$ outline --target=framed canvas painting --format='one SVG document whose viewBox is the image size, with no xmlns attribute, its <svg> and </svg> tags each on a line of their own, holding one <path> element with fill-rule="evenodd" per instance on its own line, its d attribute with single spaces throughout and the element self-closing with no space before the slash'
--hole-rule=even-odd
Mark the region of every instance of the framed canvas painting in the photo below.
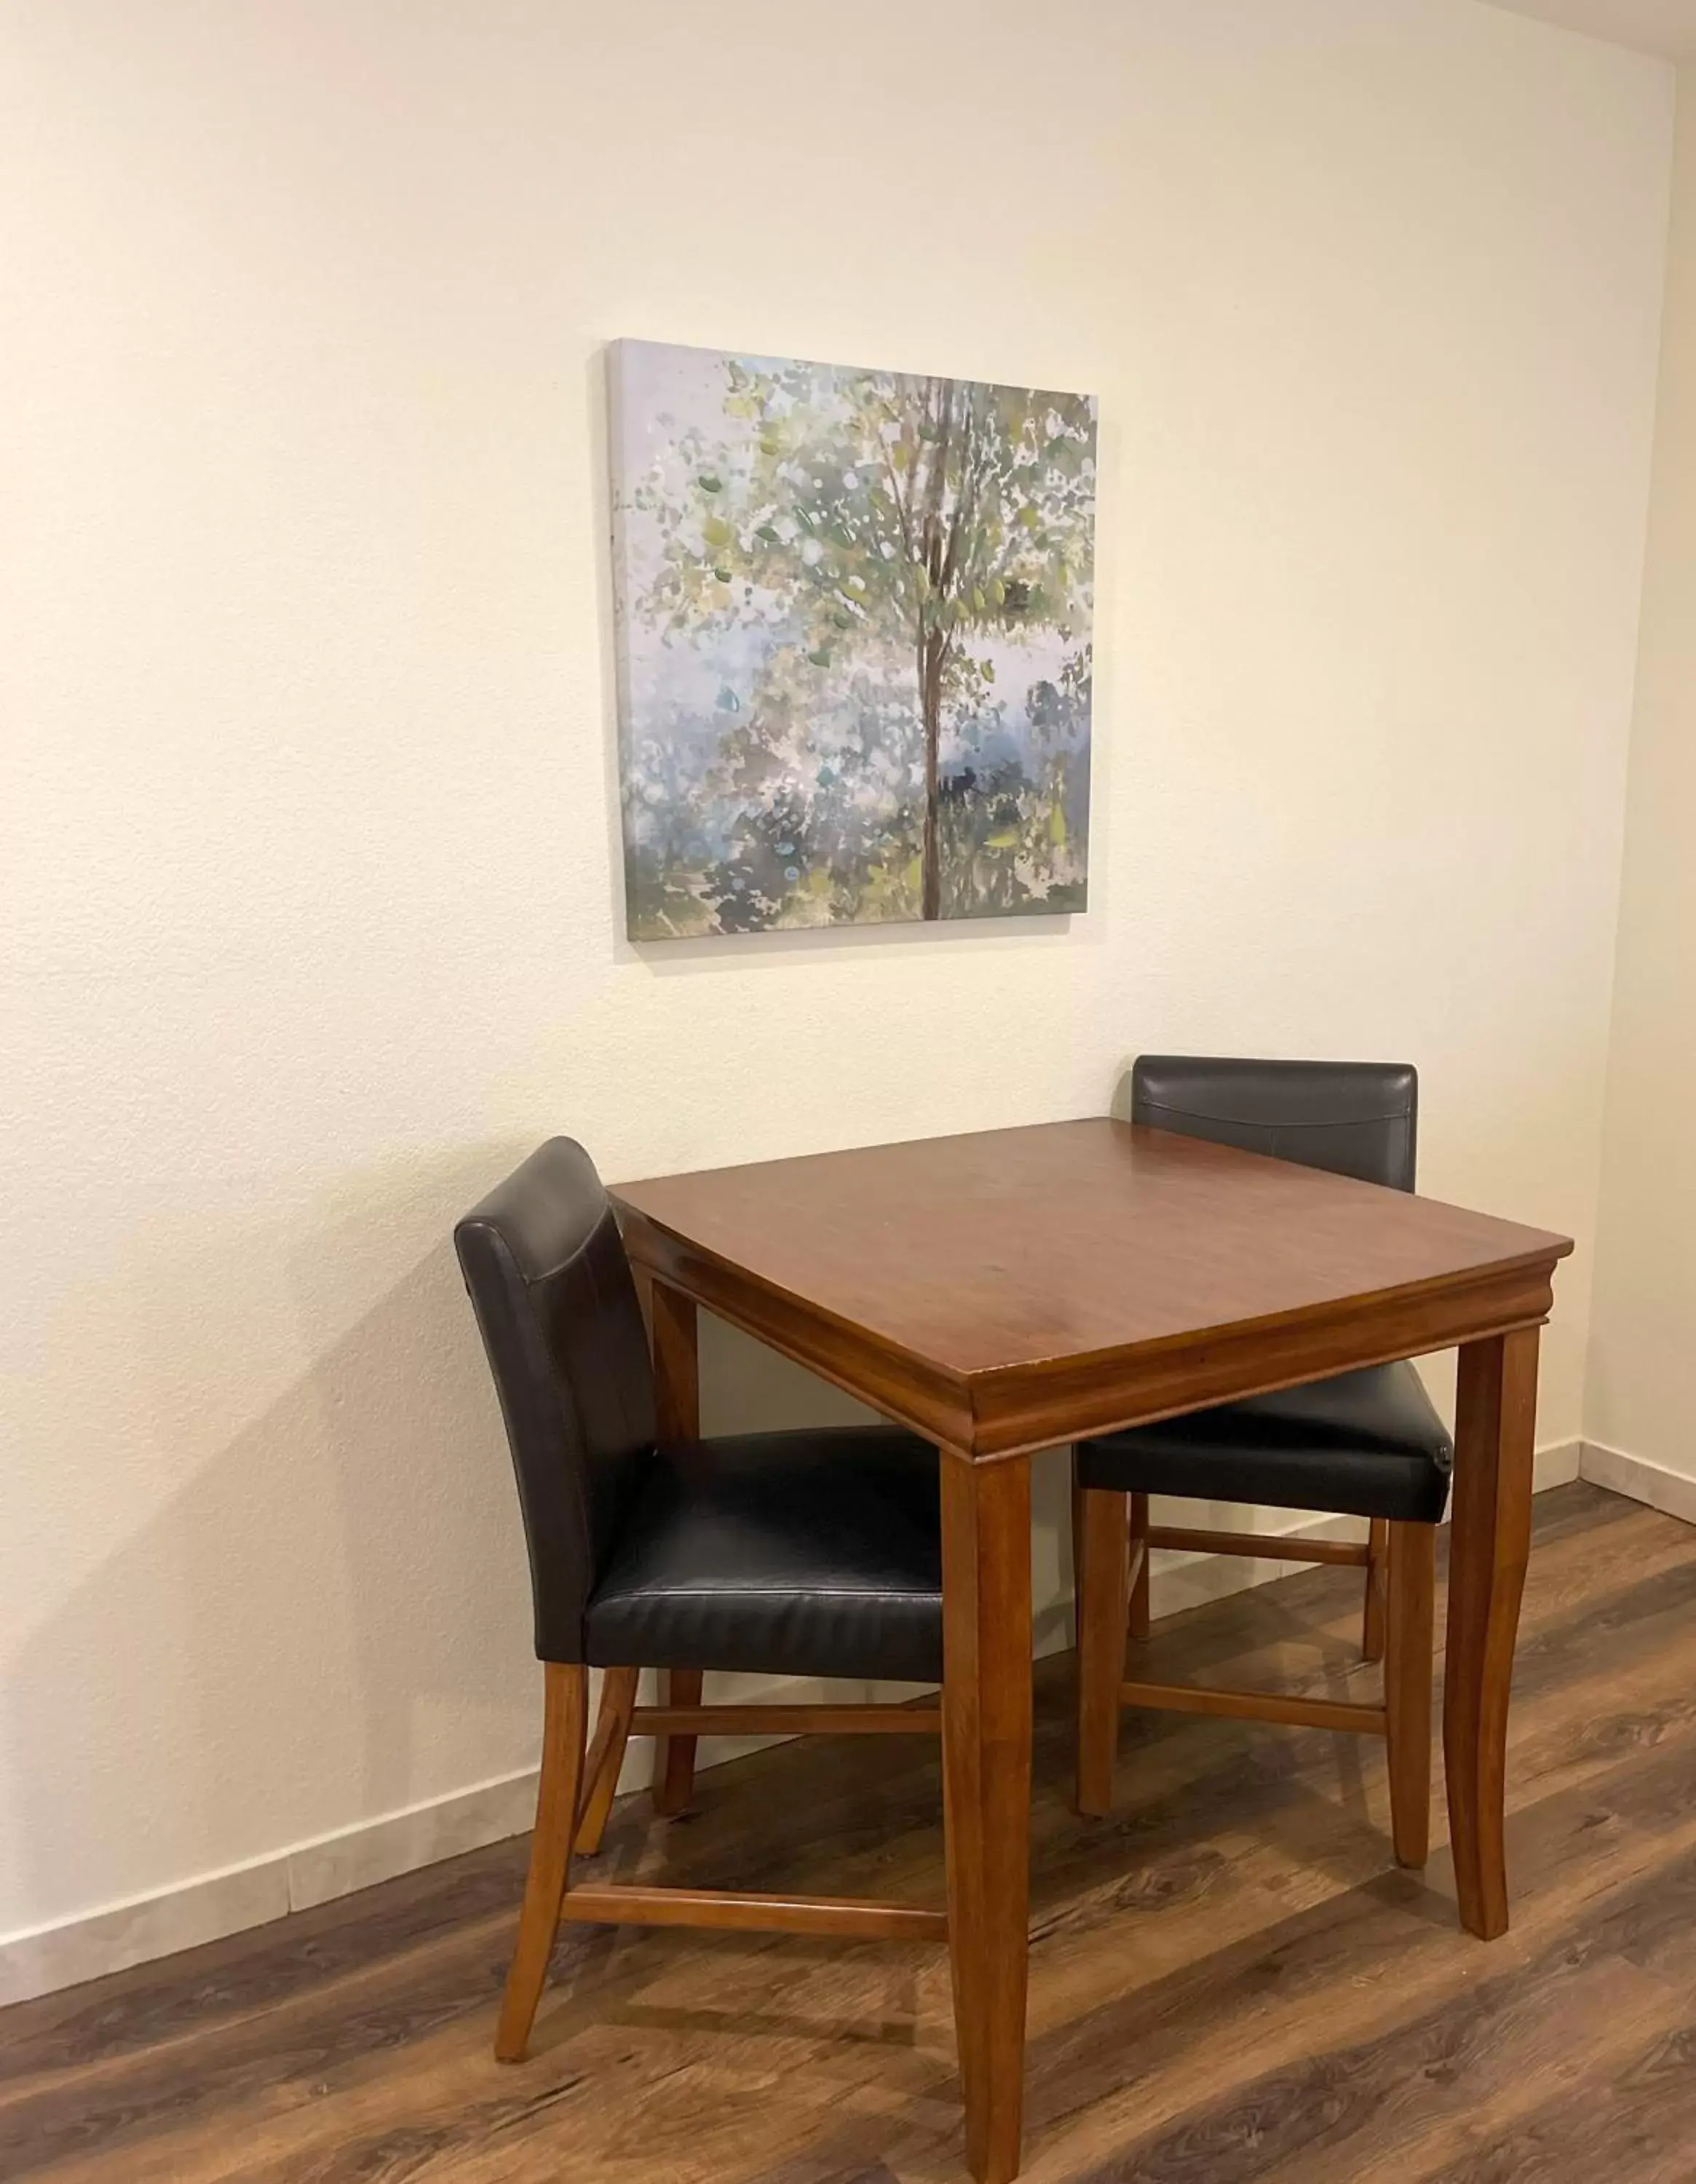
<svg viewBox="0 0 1696 2184">
<path fill-rule="evenodd" d="M 628 933 L 639 941 L 870 922 L 972 919 L 1080 910 L 1087 900 L 1096 406 L 1081 395 L 625 340 L 610 349 L 621 780 Z"/>
</svg>

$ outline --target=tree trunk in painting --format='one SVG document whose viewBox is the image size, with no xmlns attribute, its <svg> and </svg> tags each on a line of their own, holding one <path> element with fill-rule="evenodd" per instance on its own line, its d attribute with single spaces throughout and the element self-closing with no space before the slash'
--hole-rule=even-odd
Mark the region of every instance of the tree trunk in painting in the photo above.
<svg viewBox="0 0 1696 2184">
<path fill-rule="evenodd" d="M 928 442 L 930 456 L 918 535 L 919 690 L 921 730 L 925 746 L 925 795 L 921 914 L 926 922 L 941 917 L 939 744 L 943 688 L 948 648 L 948 627 L 942 621 L 954 569 L 962 510 L 959 492 L 945 516 L 949 460 L 955 423 L 955 382 L 947 378 L 926 382 L 920 410 L 921 442 Z"/>
<path fill-rule="evenodd" d="M 933 632 L 920 639 L 918 660 L 920 719 L 925 755 L 925 800 L 922 838 L 921 916 L 929 922 L 941 917 L 939 744 L 944 643 Z"/>
</svg>

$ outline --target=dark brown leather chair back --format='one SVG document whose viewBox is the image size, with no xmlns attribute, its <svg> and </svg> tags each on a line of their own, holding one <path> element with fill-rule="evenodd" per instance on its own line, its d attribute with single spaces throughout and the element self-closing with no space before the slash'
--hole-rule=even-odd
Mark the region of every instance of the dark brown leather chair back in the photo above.
<svg viewBox="0 0 1696 2184">
<path fill-rule="evenodd" d="M 537 1656 L 568 1664 L 584 1660 L 583 1613 L 600 1562 L 655 1442 L 655 1413 L 651 1361 L 631 1273 L 609 1203 L 590 1157 L 576 1142 L 559 1137 L 543 1145 L 455 1226 L 454 1242 L 499 1396 L 517 1479 L 532 1576 Z"/>
<path fill-rule="evenodd" d="M 1132 1121 L 1409 1191 L 1415 1189 L 1418 1092 L 1416 1071 L 1411 1065 L 1158 1056 L 1143 1056 L 1132 1071 Z"/>
</svg>

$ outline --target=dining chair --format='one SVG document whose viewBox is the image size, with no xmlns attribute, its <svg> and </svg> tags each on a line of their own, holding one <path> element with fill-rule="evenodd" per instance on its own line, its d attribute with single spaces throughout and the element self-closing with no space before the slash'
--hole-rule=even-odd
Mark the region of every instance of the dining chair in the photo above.
<svg viewBox="0 0 1696 2184">
<path fill-rule="evenodd" d="M 1444 1513 L 1453 1461 L 1453 1443 L 1411 1364 L 1393 1362 L 1082 1441 L 1075 1450 L 1073 1505 L 1078 1631 L 1076 1796 L 1081 1812 L 1109 1812 L 1120 1708 L 1141 1707 L 1330 1728 L 1386 1737 L 1394 1853 L 1403 1865 L 1421 1866 L 1428 1856 L 1435 1528 Z M 1149 1636 L 1149 1556 L 1158 1547 L 1354 1566 L 1365 1571 L 1362 1655 L 1385 1663 L 1381 1705 L 1126 1679 L 1126 1641 Z M 1245 1149 L 1406 1191 L 1415 1188 L 1418 1078 L 1411 1066 L 1152 1056 L 1137 1059 L 1131 1077 L 1132 1122 Z M 1152 1495 L 1352 1515 L 1369 1522 L 1365 1544 L 1310 1540 L 1151 1524 Z"/>
<path fill-rule="evenodd" d="M 657 1431 L 654 1377 L 638 1294 L 614 1214 L 589 1156 L 574 1140 L 546 1142 L 455 1226 L 455 1245 L 504 1416 L 529 1553 L 537 1653 L 545 1668 L 544 1727 L 537 1816 L 520 1925 L 496 2033 L 498 2059 L 523 2059 L 560 1919 L 938 1940 L 948 1934 L 944 1912 L 898 1903 L 571 1882 L 572 1850 L 598 1847 L 630 1735 L 661 1738 L 660 1799 L 687 1799 L 698 1734 L 938 1733 L 938 1705 L 702 1705 L 700 1678 L 708 1670 L 939 1684 L 943 1663 L 938 1451 L 901 1430 L 874 1425 L 673 1441 Z M 670 1671 L 665 1704 L 634 1703 L 641 1667 Z M 586 1758 L 588 1671 L 604 1670 L 596 1736 Z"/>
</svg>

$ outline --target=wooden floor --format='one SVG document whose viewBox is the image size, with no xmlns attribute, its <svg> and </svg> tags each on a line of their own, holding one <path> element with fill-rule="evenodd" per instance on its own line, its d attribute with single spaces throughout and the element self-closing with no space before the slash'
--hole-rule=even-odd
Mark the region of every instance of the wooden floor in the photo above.
<svg viewBox="0 0 1696 2184">
<path fill-rule="evenodd" d="M 1067 1660 L 1039 1674 L 1026 2175 L 1037 2184 L 1326 2184 L 1364 2178 L 1465 2184 L 1656 2184 L 1696 2178 L 1696 1529 L 1581 1485 L 1540 1498 L 1509 1757 L 1513 1933 L 1487 1947 L 1458 1932 L 1445 1851 L 1418 1877 L 1391 1866 L 1381 1747 L 1363 1739 L 1168 1716 L 1126 1718 L 1115 1818 L 1086 1823 L 1068 1809 Z M 963 2175 L 947 1969 L 941 1949 L 663 1932 L 564 1932 L 527 2065 L 498 2068 L 488 2048 L 524 1869 L 519 1841 L 194 1953 L 0 2014 L 0 2176 L 93 2184 L 925 2184 Z M 877 1738 L 780 1747 L 703 1776 L 694 1817 L 664 1824 L 637 1797 L 616 1814 L 598 1869 L 609 1876 L 659 1871 L 698 1884 L 942 1898 L 937 1758 L 927 1741 Z M 1209 1674 L 1337 1696 L 1359 1690 L 1357 1575 L 1327 1568 L 1175 1618 L 1143 1655 L 1152 1674 Z"/>
</svg>

